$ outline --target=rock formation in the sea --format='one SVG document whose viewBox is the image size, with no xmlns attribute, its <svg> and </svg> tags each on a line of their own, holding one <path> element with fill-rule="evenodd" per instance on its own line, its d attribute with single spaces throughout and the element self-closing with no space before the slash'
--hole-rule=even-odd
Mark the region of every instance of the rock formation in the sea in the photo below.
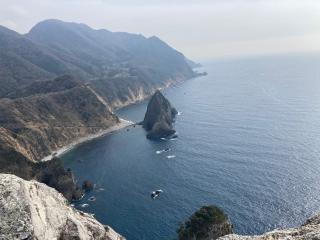
<svg viewBox="0 0 320 240">
<path fill-rule="evenodd" d="M 85 180 L 82 185 L 82 189 L 86 192 L 92 191 L 94 189 L 94 185 L 91 181 L 87 180 Z"/>
<path fill-rule="evenodd" d="M 111 227 L 102 225 L 91 215 L 77 210 L 70 206 L 64 197 L 54 189 L 49 187 L 44 184 L 33 181 L 27 181 L 13 175 L 5 174 L 0 174 L 0 239 L 33 239 L 50 240 L 54 239 L 65 240 L 73 239 L 86 240 L 120 240 L 124 238 L 113 230 Z"/>
<path fill-rule="evenodd" d="M 268 232 L 265 233 L 261 235 L 257 235 L 253 236 L 249 235 L 240 235 L 232 234 L 221 237 L 219 240 L 316 240 L 320 239 L 320 214 L 318 214 L 313 217 L 307 220 L 302 226 L 295 228 L 282 229 L 278 229 Z"/>
<path fill-rule="evenodd" d="M 212 205 L 208 206 L 203 206 L 190 217 L 185 223 L 181 225 L 177 231 L 179 240 L 213 240 L 217 239 L 222 236 L 232 233 L 232 226 L 229 221 L 227 215 L 219 208 L 215 206 Z"/>
<path fill-rule="evenodd" d="M 169 136 L 174 134 L 175 132 L 172 125 L 177 112 L 175 108 L 171 106 L 170 102 L 165 98 L 158 89 L 151 98 L 148 104 L 146 113 L 144 119 L 142 123 L 143 128 L 147 131 L 147 138 L 153 139 L 157 139 Z"/>
</svg>

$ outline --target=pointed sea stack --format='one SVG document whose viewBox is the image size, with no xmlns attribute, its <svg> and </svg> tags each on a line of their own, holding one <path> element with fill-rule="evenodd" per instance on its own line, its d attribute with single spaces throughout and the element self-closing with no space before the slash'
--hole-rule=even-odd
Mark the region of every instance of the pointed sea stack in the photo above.
<svg viewBox="0 0 320 240">
<path fill-rule="evenodd" d="M 158 89 L 151 98 L 148 104 L 147 111 L 144 119 L 142 123 L 143 127 L 147 132 L 147 138 L 152 139 L 158 139 L 168 137 L 176 132 L 173 128 L 172 124 L 177 113 L 177 110 L 171 106 L 170 102 L 165 98 Z"/>
</svg>

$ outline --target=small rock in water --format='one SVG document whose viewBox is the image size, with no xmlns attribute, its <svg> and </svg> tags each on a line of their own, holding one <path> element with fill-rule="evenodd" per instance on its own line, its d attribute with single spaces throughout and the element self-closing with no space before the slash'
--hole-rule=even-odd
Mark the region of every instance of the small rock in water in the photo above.
<svg viewBox="0 0 320 240">
<path fill-rule="evenodd" d="M 86 192 L 88 192 L 92 190 L 93 190 L 94 186 L 95 185 L 91 182 L 87 180 L 85 180 L 82 185 L 82 189 Z"/>
<path fill-rule="evenodd" d="M 164 148 L 166 149 L 156 151 L 156 154 L 162 154 L 163 152 L 167 152 L 171 150 L 170 148 Z"/>
<path fill-rule="evenodd" d="M 161 192 L 162 194 L 163 190 L 159 189 L 160 190 L 153 191 L 151 194 L 151 198 L 154 199 L 160 195 Z"/>
</svg>

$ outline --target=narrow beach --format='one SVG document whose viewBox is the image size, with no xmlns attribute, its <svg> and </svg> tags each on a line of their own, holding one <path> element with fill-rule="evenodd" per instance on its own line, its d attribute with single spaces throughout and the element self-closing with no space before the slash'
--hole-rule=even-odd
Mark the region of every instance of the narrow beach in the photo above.
<svg viewBox="0 0 320 240">
<path fill-rule="evenodd" d="M 91 134 L 85 137 L 82 137 L 67 145 L 54 151 L 49 155 L 40 160 L 42 161 L 46 161 L 51 160 L 53 156 L 58 156 L 69 151 L 78 145 L 84 142 L 89 141 L 96 138 L 101 137 L 105 135 L 121 129 L 129 126 L 133 124 L 135 124 L 134 123 L 128 120 L 122 119 L 120 119 L 120 123 L 109 128 L 101 131 L 95 134 Z"/>
</svg>

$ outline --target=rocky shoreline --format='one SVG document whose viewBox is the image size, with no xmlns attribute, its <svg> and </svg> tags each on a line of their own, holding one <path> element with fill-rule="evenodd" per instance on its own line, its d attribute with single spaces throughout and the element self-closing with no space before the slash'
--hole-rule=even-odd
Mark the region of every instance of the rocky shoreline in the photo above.
<svg viewBox="0 0 320 240">
<path fill-rule="evenodd" d="M 152 139 L 157 139 L 166 138 L 172 136 L 176 132 L 173 128 L 173 124 L 175 117 L 179 112 L 173 107 L 171 105 L 168 99 L 165 98 L 161 92 L 158 89 L 153 95 L 149 101 L 144 119 L 141 123 L 143 127 L 147 132 L 147 138 Z"/>
</svg>

